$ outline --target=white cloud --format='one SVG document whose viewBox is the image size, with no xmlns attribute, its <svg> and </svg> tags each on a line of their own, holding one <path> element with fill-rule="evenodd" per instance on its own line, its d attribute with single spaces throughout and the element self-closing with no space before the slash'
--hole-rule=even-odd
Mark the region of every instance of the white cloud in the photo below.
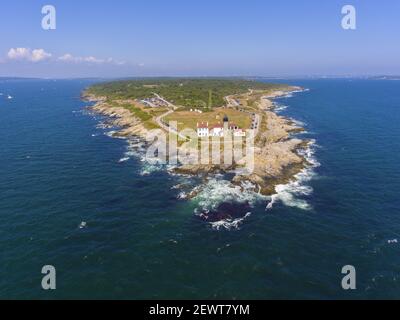
<svg viewBox="0 0 400 320">
<path fill-rule="evenodd" d="M 61 56 L 57 59 L 60 61 L 67 62 L 81 63 L 83 62 L 95 64 L 106 64 L 106 63 L 111 64 L 122 65 L 126 63 L 124 62 L 117 61 L 112 58 L 104 59 L 100 59 L 93 56 L 89 56 L 85 57 L 74 56 L 68 53 Z"/>
<path fill-rule="evenodd" d="M 23 61 L 38 62 L 51 59 L 53 56 L 52 54 L 47 52 L 43 49 L 36 49 L 32 50 L 29 48 L 11 48 L 8 52 L 7 56 L 8 60 Z M 63 55 L 51 60 L 56 62 L 75 63 L 101 64 L 125 65 L 125 62 L 121 61 L 114 60 L 113 58 L 102 59 L 92 56 L 81 57 L 79 56 L 74 56 L 69 53 Z M 2 62 L 0 57 L 0 63 Z"/>
<path fill-rule="evenodd" d="M 70 62 L 74 62 L 75 60 L 75 58 L 70 54 L 64 54 L 64 55 L 59 57 L 58 60 L 61 61 Z"/>
<path fill-rule="evenodd" d="M 48 53 L 43 49 L 36 49 L 32 50 L 28 48 L 11 48 L 8 53 L 7 55 L 8 59 L 13 60 L 24 60 L 34 62 L 38 62 L 49 59 L 52 55 Z"/>
<path fill-rule="evenodd" d="M 30 49 L 24 48 L 11 48 L 8 53 L 8 58 L 12 60 L 17 60 L 28 59 L 31 54 Z"/>
<path fill-rule="evenodd" d="M 31 59 L 33 62 L 37 62 L 51 58 L 52 54 L 48 53 L 42 49 L 36 49 L 32 51 L 32 54 Z"/>
<path fill-rule="evenodd" d="M 86 62 L 93 63 L 98 63 L 100 64 L 105 63 L 105 60 L 96 58 L 92 56 L 88 56 L 90 57 L 85 57 L 82 59 Z"/>
</svg>

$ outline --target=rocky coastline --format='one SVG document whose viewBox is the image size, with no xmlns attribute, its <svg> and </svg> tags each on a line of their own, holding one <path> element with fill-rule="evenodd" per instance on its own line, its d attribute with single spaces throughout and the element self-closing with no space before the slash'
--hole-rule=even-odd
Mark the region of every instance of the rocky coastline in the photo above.
<svg viewBox="0 0 400 320">
<path fill-rule="evenodd" d="M 274 195 L 276 185 L 288 183 L 297 174 L 310 164 L 299 151 L 307 148 L 310 142 L 294 137 L 295 134 L 305 130 L 292 120 L 279 115 L 274 111 L 275 105 L 271 99 L 286 95 L 290 92 L 302 90 L 298 87 L 290 87 L 286 90 L 276 91 L 266 96 L 262 96 L 256 104 L 261 116 L 261 123 L 259 132 L 255 139 L 254 152 L 254 167 L 251 173 L 247 174 L 238 173 L 233 176 L 232 183 L 238 185 L 248 182 L 254 187 L 254 191 L 264 195 Z M 99 97 L 85 93 L 82 97 L 85 101 L 94 102 L 93 106 L 89 107 L 92 111 L 108 117 L 111 125 L 121 128 L 112 135 L 118 137 L 138 136 L 144 139 L 149 131 L 135 115 L 124 107 L 112 105 L 108 102 L 106 97 Z M 176 166 L 174 172 L 180 174 L 206 176 L 210 174 L 233 172 L 245 164 L 245 157 L 238 162 L 231 165 L 205 165 L 201 164 Z M 188 148 L 185 144 L 177 148 Z"/>
</svg>

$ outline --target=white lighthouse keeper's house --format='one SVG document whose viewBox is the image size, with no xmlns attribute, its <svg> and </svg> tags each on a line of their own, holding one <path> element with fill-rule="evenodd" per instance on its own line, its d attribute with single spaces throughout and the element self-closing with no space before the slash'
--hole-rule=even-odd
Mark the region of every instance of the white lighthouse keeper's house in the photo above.
<svg viewBox="0 0 400 320">
<path fill-rule="evenodd" d="M 208 121 L 207 123 L 201 122 L 202 123 L 197 123 L 197 136 L 200 137 L 207 137 L 209 136 L 209 132 Z"/>
</svg>

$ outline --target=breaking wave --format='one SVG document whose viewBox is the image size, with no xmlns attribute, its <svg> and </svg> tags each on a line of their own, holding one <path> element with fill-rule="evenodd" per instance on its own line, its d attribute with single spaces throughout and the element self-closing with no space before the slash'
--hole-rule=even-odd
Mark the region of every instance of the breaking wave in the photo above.
<svg viewBox="0 0 400 320">
<path fill-rule="evenodd" d="M 253 191 L 255 186 L 248 183 L 243 183 L 239 186 L 240 185 L 233 185 L 230 181 L 222 179 L 210 178 L 206 183 L 198 194 L 194 199 L 198 201 L 198 203 L 203 209 L 208 210 L 215 210 L 222 201 L 227 202 L 248 203 L 253 206 L 257 201 L 264 199 L 265 197 Z"/>
<path fill-rule="evenodd" d="M 312 187 L 305 184 L 316 175 L 314 168 L 320 165 L 314 155 L 316 145 L 313 139 L 306 148 L 297 152 L 306 159 L 309 166 L 293 177 L 292 182 L 275 186 L 276 194 L 269 196 L 264 196 L 256 192 L 256 186 L 248 182 L 243 182 L 239 185 L 234 184 L 222 174 L 216 174 L 200 181 L 197 177 L 183 178 L 187 180 L 171 188 L 175 190 L 177 200 L 192 201 L 195 205 L 194 214 L 207 223 L 214 230 L 238 230 L 246 219 L 250 217 L 256 204 L 263 204 L 267 203 L 266 210 L 272 209 L 275 203 L 281 202 L 286 206 L 299 208 L 303 210 L 312 210 L 311 206 L 303 197 L 309 196 L 313 191 Z M 146 155 L 147 145 L 145 141 L 138 137 L 122 138 L 127 140 L 126 151 L 118 161 L 120 164 L 132 158 L 140 159 L 141 164 L 139 174 L 144 176 L 159 171 L 166 171 L 179 181 L 182 176 L 173 172 L 174 166 L 161 163 L 159 157 L 150 158 Z M 103 130 L 106 135 L 115 138 L 121 138 L 116 135 L 118 128 L 113 127 L 108 121 L 103 119 L 96 128 Z M 288 106 L 275 102 L 275 111 L 284 111 Z M 288 93 L 285 97 L 290 97 L 297 92 L 302 92 L 308 90 L 299 90 Z M 297 125 L 303 127 L 304 123 L 291 119 Z"/>
<path fill-rule="evenodd" d="M 243 183 L 240 185 L 233 185 L 230 181 L 215 177 L 208 180 L 205 184 L 200 187 L 200 191 L 192 200 L 198 203 L 194 213 L 205 221 L 208 222 L 213 229 L 218 230 L 222 228 L 229 230 L 234 229 L 238 229 L 245 219 L 249 217 L 251 213 L 251 209 L 255 206 L 257 202 L 264 201 L 269 198 L 254 192 L 255 186 L 250 183 Z"/>
<path fill-rule="evenodd" d="M 274 106 L 274 111 L 278 113 L 283 111 L 287 109 L 289 107 L 286 105 L 275 103 Z"/>
<path fill-rule="evenodd" d="M 280 202 L 289 207 L 295 207 L 304 210 L 311 210 L 312 206 L 305 200 L 298 197 L 310 196 L 314 189 L 310 186 L 306 185 L 306 183 L 313 179 L 316 175 L 315 170 L 313 170 L 321 165 L 315 157 L 315 149 L 317 146 L 314 139 L 309 142 L 307 149 L 299 150 L 298 153 L 306 159 L 309 165 L 293 177 L 295 178 L 287 184 L 283 184 L 275 186 L 276 194 L 271 196 L 271 201 L 267 204 L 266 210 L 272 209 L 275 203 Z"/>
<path fill-rule="evenodd" d="M 240 228 L 240 226 L 246 218 L 248 218 L 251 214 L 251 212 L 248 212 L 244 217 L 235 219 L 229 219 L 212 222 L 210 224 L 212 228 L 213 229 L 218 231 L 221 229 L 231 230 L 234 229 L 236 230 Z"/>
</svg>

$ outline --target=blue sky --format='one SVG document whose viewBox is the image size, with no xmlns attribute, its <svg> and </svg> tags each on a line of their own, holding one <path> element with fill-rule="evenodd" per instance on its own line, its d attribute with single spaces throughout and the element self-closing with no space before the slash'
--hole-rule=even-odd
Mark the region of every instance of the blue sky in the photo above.
<svg viewBox="0 0 400 320">
<path fill-rule="evenodd" d="M 400 18 L 400 0 L 375 1 L 371 0 L 326 1 L 316 0 L 282 0 L 278 1 L 258 0 L 90 0 L 81 1 L 59 0 L 38 1 L 34 0 L 2 0 L 0 6 L 0 76 L 69 77 L 115 77 L 138 76 L 221 76 L 244 75 L 279 76 L 328 75 L 400 74 Z M 54 5 L 57 13 L 57 30 L 44 31 L 41 27 L 41 7 L 48 4 Z M 341 26 L 341 8 L 348 3 L 354 5 L 357 11 L 357 30 L 344 30 Z"/>
</svg>

